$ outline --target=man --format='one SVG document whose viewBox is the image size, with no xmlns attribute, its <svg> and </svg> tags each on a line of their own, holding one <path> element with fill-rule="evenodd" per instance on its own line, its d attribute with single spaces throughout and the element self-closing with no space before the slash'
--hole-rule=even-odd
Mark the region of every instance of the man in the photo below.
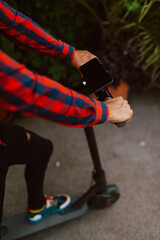
<svg viewBox="0 0 160 240">
<path fill-rule="evenodd" d="M 103 102 L 93 99 L 87 97 L 63 86 L 60 84 L 44 76 L 41 76 L 31 71 L 24 66 L 16 62 L 0 50 L 0 106 L 6 109 L 14 111 L 21 111 L 30 116 L 35 116 L 56 122 L 60 124 L 72 127 L 83 127 L 90 126 L 107 121 L 114 123 L 117 122 L 129 121 L 133 113 L 127 102 L 120 97 Z M 9 126 L 1 123 L 0 128 L 0 192 L 0 217 L 1 219 L 4 194 L 6 174 L 9 166 L 13 164 L 20 164 L 25 163 L 26 167 L 25 178 L 27 183 L 29 211 L 29 220 L 34 223 L 39 222 L 50 213 L 57 211 L 61 211 L 69 205 L 70 199 L 68 195 L 56 196 L 51 196 L 44 197 L 42 189 L 45 170 L 50 156 L 52 152 L 52 145 L 49 140 L 43 139 L 30 131 L 16 126 Z M 26 16 L 7 5 L 4 1 L 0 0 L 0 34 L 23 47 L 61 60 L 70 61 L 72 65 L 78 69 L 82 65 L 96 56 L 87 51 L 76 50 L 71 46 L 61 41 L 56 39 L 45 31 L 38 25 Z M 22 157 L 23 151 L 27 152 L 27 157 Z M 46 151 L 49 154 L 46 156 Z M 39 178 L 41 179 L 39 184 Z"/>
</svg>

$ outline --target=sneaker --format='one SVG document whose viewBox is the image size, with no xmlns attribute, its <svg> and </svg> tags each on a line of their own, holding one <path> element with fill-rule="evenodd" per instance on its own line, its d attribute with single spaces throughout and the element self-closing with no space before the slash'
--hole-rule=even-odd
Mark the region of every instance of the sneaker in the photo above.
<svg viewBox="0 0 160 240">
<path fill-rule="evenodd" d="M 44 206 L 41 209 L 37 210 L 32 210 L 28 208 L 27 210 L 28 212 L 28 220 L 32 223 L 38 223 L 42 221 L 47 215 L 54 213 L 60 212 L 65 209 L 69 206 L 71 202 L 71 198 L 67 195 L 63 194 L 64 195 L 47 196 L 45 196 L 46 202 Z"/>
</svg>

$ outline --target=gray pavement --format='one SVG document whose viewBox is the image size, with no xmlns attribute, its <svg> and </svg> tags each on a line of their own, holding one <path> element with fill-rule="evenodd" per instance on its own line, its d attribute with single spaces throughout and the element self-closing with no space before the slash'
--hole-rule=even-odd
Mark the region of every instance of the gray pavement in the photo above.
<svg viewBox="0 0 160 240">
<path fill-rule="evenodd" d="M 109 184 L 113 183 L 117 184 L 121 192 L 121 196 L 118 202 L 110 208 L 97 211 L 89 210 L 85 215 L 80 218 L 33 235 L 23 238 L 23 240 L 64 240 L 68 239 L 81 240 L 149 240 L 160 240 L 160 92 L 153 92 L 153 94 L 131 94 L 129 101 L 134 111 L 134 115 L 132 120 L 124 129 L 119 129 L 110 123 L 106 123 L 95 127 L 95 131 L 102 163 L 107 175 L 107 179 Z M 43 136 L 51 139 L 54 143 L 55 149 L 50 162 L 46 176 L 45 183 L 45 193 L 49 194 L 54 193 L 67 193 L 72 196 L 76 196 L 81 194 L 89 187 L 92 168 L 92 164 L 83 129 L 74 129 L 58 125 L 54 123 L 32 118 L 16 120 L 16 123 L 32 130 Z M 5 199 L 4 214 L 5 218 L 18 213 L 24 212 L 27 204 L 26 199 L 26 193 L 23 175 L 24 166 L 12 166 L 8 173 Z"/>
</svg>

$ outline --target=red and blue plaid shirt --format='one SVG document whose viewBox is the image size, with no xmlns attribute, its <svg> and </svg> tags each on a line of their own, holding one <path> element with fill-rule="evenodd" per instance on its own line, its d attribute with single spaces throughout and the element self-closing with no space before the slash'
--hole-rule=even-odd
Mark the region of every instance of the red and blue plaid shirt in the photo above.
<svg viewBox="0 0 160 240">
<path fill-rule="evenodd" d="M 0 107 L 14 111 L 21 111 L 30 116 L 38 116 L 38 117 L 53 121 L 60 124 L 72 127 L 78 127 L 78 128 L 95 125 L 96 124 L 105 122 L 107 120 L 108 112 L 107 106 L 102 102 L 87 97 L 63 86 L 59 83 L 44 76 L 41 76 L 27 69 L 25 66 L 18 63 L 12 59 L 0 50 Z M 33 50 L 39 53 L 52 56 L 58 59 L 63 59 L 67 61 L 72 59 L 75 51 L 73 47 L 61 41 L 56 39 L 44 30 L 32 20 L 21 13 L 15 10 L 1 0 L 0 1 L 0 34 L 6 37 L 25 48 Z"/>
</svg>

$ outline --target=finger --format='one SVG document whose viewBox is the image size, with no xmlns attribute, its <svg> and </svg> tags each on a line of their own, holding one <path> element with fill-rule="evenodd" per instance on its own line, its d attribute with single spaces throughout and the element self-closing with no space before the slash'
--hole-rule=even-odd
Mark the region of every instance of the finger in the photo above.
<svg viewBox="0 0 160 240">
<path fill-rule="evenodd" d="M 133 110 L 131 109 L 130 117 L 128 118 L 127 122 L 131 122 L 130 121 L 132 118 L 133 114 Z"/>
</svg>

